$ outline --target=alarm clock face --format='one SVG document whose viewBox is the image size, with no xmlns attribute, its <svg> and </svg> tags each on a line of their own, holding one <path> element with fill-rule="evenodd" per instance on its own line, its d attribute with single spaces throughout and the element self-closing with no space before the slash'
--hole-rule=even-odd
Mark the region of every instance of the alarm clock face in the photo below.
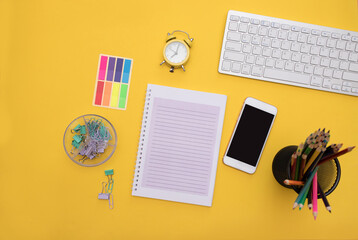
<svg viewBox="0 0 358 240">
<path fill-rule="evenodd" d="M 183 41 L 179 40 L 176 40 L 168 42 L 164 50 L 164 56 L 169 63 L 174 66 L 178 66 L 184 64 L 187 60 L 189 56 L 189 50 L 187 46 Z"/>
</svg>

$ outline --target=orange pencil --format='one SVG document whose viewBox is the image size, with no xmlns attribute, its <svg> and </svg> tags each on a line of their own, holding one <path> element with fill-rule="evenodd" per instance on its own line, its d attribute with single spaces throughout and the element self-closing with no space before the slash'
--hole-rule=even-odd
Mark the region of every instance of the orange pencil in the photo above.
<svg viewBox="0 0 358 240">
<path fill-rule="evenodd" d="M 326 162 L 336 158 L 347 153 L 352 151 L 355 147 L 354 145 L 353 147 L 349 147 L 335 154 L 332 154 L 325 157 L 320 160 L 318 164 L 319 165 Z"/>
<path fill-rule="evenodd" d="M 299 181 L 286 179 L 285 181 L 284 179 L 284 184 L 288 185 L 292 185 L 303 186 L 304 184 L 304 182 L 303 181 Z"/>
</svg>

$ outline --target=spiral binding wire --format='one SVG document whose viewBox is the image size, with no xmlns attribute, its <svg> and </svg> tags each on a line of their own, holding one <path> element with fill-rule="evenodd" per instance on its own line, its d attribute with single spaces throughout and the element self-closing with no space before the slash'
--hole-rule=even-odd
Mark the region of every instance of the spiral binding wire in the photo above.
<svg viewBox="0 0 358 240">
<path fill-rule="evenodd" d="M 132 190 L 137 191 L 138 184 L 138 180 L 140 173 L 140 169 L 141 167 L 143 154 L 144 140 L 146 132 L 147 124 L 149 109 L 149 102 L 151 98 L 151 89 L 148 89 L 146 93 L 146 99 L 144 107 L 142 122 L 140 137 L 139 143 L 138 146 L 137 158 L 136 162 L 136 166 L 134 174 L 133 186 Z"/>
</svg>

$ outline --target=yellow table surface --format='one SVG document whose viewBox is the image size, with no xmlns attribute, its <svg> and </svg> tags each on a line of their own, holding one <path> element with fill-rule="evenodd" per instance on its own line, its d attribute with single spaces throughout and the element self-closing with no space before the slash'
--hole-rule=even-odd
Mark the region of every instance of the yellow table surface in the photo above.
<svg viewBox="0 0 358 240">
<path fill-rule="evenodd" d="M 312 132 L 319 128 L 331 129 L 331 143 L 343 142 L 345 147 L 358 145 L 358 98 L 354 97 L 220 74 L 217 70 L 227 12 L 229 9 L 344 29 L 358 31 L 358 9 L 356 0 L 260 0 L 240 1 L 236 0 L 214 1 L 95 1 L 86 0 L 41 1 L 1 0 L 0 5 L 0 127 L 0 239 L 267 239 L 358 239 L 358 176 L 358 150 L 341 157 L 342 177 L 337 188 L 329 197 L 333 213 L 328 213 L 320 200 L 318 218 L 315 222 L 309 210 L 292 210 L 292 205 L 297 195 L 292 190 L 282 187 L 275 180 L 271 171 L 273 157 L 284 146 L 300 143 Z M 131 196 L 131 189 L 146 88 L 148 83 L 223 94 L 228 96 L 218 163 L 216 182 L 212 208 Z M 251 96 L 278 107 L 278 114 L 256 173 L 250 175 L 224 165 L 222 159 L 239 113 L 245 98 Z M 74 118 L 87 113 L 101 114 L 112 122 L 118 134 L 118 147 L 112 158 L 103 165 L 92 168 L 81 167 L 70 160 L 63 149 L 62 140 L 65 129 Z M 125 111 L 96 107 L 92 105 L 99 53 L 134 59 L 128 105 Z M 186 72 L 178 70 L 171 74 L 166 66 L 160 66 L 166 34 L 176 29 L 186 30 L 195 38 Z M 101 182 L 105 179 L 104 170 L 114 168 L 114 210 L 109 210 L 108 202 L 98 200 L 97 195 L 101 190 Z"/>
</svg>

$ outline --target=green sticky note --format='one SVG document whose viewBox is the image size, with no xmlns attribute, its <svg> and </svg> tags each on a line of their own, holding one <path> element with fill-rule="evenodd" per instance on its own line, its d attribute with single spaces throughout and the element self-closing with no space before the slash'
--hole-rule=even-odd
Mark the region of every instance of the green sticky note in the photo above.
<svg viewBox="0 0 358 240">
<path fill-rule="evenodd" d="M 105 174 L 106 176 L 109 175 L 113 175 L 113 169 L 109 169 L 111 170 L 105 170 Z"/>
<path fill-rule="evenodd" d="M 120 95 L 119 99 L 118 108 L 124 108 L 126 107 L 126 103 L 128 91 L 128 85 L 126 84 L 121 84 Z"/>
</svg>

